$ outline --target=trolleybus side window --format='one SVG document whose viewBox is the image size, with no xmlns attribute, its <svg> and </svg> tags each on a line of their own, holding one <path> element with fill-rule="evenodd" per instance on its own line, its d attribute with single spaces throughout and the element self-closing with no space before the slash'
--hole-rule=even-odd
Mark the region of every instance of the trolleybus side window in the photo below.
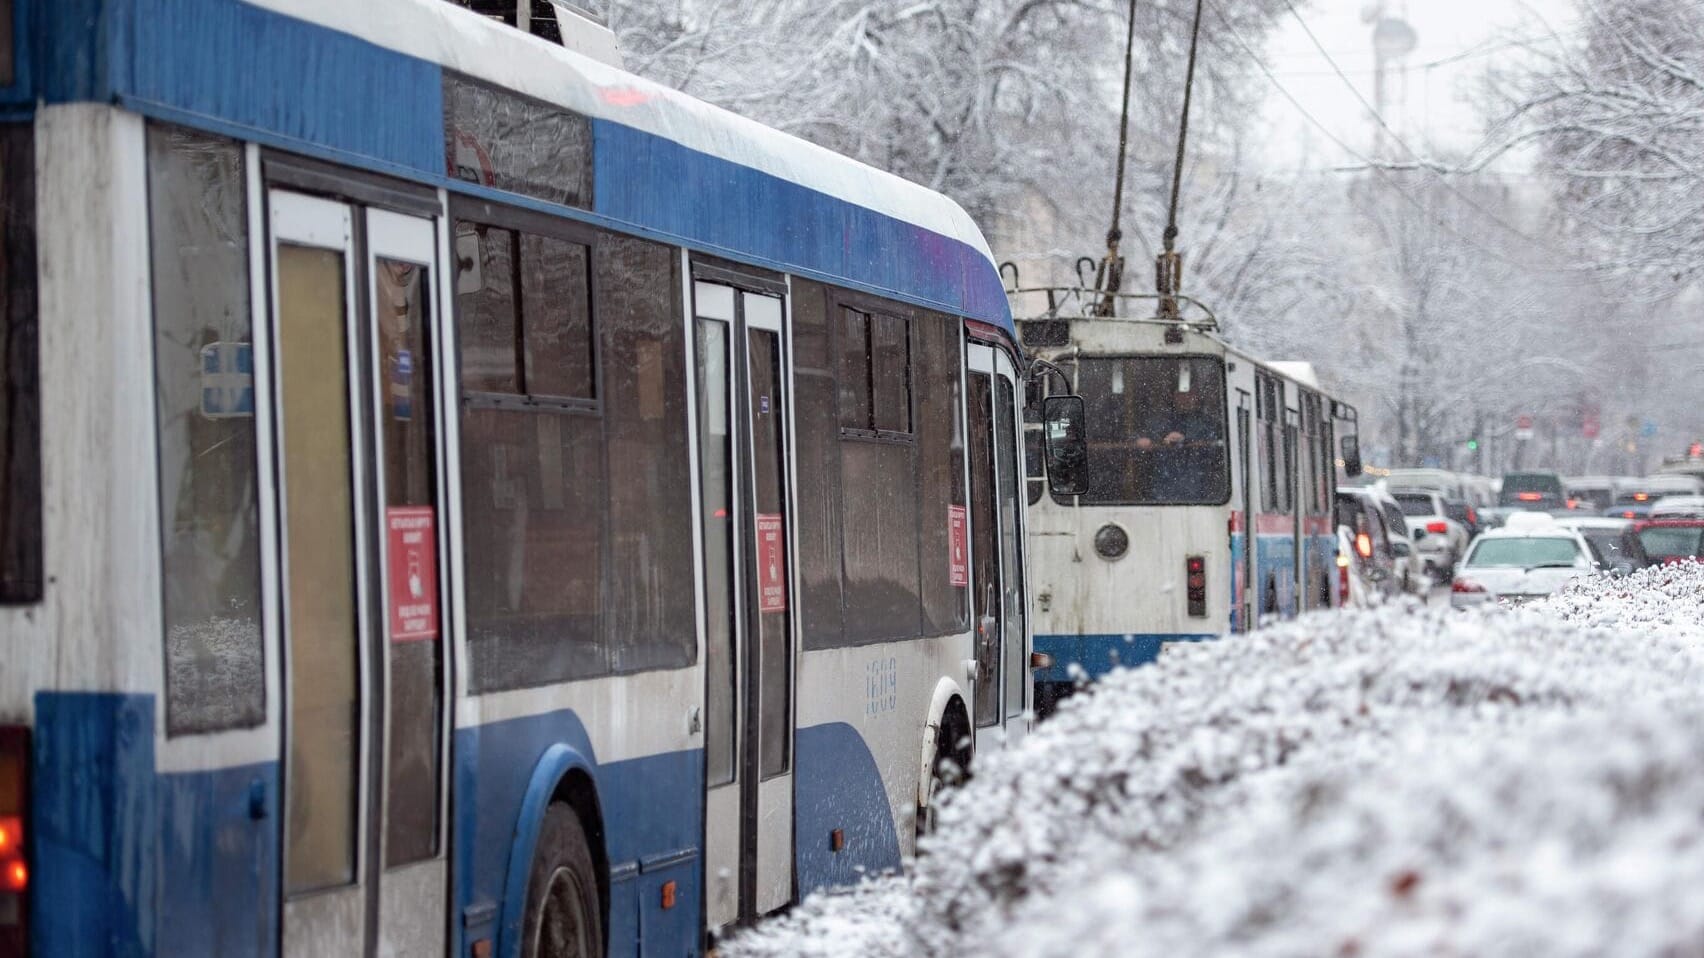
<svg viewBox="0 0 1704 958">
<path fill-rule="evenodd" d="M 839 294 L 809 281 L 793 280 L 793 316 L 798 448 L 798 531 L 804 646 L 815 649 L 962 630 L 968 617 L 963 572 L 953 566 L 954 529 L 964 529 L 964 450 L 961 399 L 963 358 L 959 322 L 933 313 L 871 310 L 837 302 Z"/>
<path fill-rule="evenodd" d="M 792 315 L 796 449 L 797 561 L 800 588 L 799 611 L 803 644 L 808 648 L 830 648 L 842 643 L 842 562 L 839 445 L 839 402 L 828 291 L 822 284 L 796 279 L 792 283 Z"/>
<path fill-rule="evenodd" d="M 164 626 L 166 727 L 172 735 L 256 725 L 264 720 L 265 701 L 257 496 L 257 468 L 245 165 L 240 144 L 164 125 L 150 125 L 147 135 Z"/>
<path fill-rule="evenodd" d="M 1227 454 L 1224 366 L 1216 357 L 1150 357 L 1086 358 L 1079 361 L 1078 388 L 1088 404 L 1089 477 L 1087 493 L 1078 499 L 1084 505 L 1221 504 L 1229 500 L 1229 458 Z"/>
<path fill-rule="evenodd" d="M 27 122 L 0 125 L 0 602 L 36 602 L 42 598 L 42 513 L 37 345 L 34 148 L 33 125 Z"/>
<path fill-rule="evenodd" d="M 690 478 L 685 457 L 684 345 L 678 316 L 679 266 L 666 246 L 610 235 L 591 236 L 557 224 L 515 230 L 465 221 L 457 224 L 459 319 L 463 388 L 462 463 L 471 687 L 476 691 L 532 686 L 620 671 L 686 665 L 696 654 L 692 604 L 690 552 L 674 547 L 690 538 Z"/>
<path fill-rule="evenodd" d="M 839 342 L 842 396 L 840 457 L 841 467 L 844 598 L 848 613 L 843 620 L 844 637 L 854 642 L 920 635 L 921 609 L 918 597 L 919 565 L 919 527 L 915 438 L 909 431 L 909 346 L 899 347 L 898 340 L 908 340 L 909 324 L 895 317 L 843 308 Z M 867 403 L 859 385 L 860 377 L 870 385 Z"/>
</svg>

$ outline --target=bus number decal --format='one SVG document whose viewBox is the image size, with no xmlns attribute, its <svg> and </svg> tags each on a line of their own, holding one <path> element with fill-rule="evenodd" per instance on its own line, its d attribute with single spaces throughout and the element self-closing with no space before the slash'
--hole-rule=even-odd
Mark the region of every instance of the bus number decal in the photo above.
<svg viewBox="0 0 1704 958">
<path fill-rule="evenodd" d="M 866 667 L 866 716 L 873 716 L 895 710 L 897 706 L 897 682 L 898 678 L 897 659 L 892 657 L 885 659 L 871 660 Z"/>
</svg>

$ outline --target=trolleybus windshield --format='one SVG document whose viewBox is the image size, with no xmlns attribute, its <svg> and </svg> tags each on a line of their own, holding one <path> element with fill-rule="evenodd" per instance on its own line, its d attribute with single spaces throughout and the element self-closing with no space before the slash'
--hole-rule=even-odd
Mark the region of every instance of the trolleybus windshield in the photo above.
<svg viewBox="0 0 1704 958">
<path fill-rule="evenodd" d="M 1220 360 L 1209 357 L 1121 357 L 1080 359 L 1077 386 L 1088 407 L 1088 492 L 1078 499 L 1082 505 L 1166 505 L 1221 504 L 1229 499 L 1224 368 Z"/>
</svg>

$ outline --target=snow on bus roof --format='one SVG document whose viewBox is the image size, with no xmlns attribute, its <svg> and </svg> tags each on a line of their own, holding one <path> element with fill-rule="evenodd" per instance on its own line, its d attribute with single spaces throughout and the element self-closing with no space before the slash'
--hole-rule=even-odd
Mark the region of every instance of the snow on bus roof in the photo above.
<svg viewBox="0 0 1704 958">
<path fill-rule="evenodd" d="M 425 60 L 591 117 L 621 124 L 888 216 L 966 244 L 994 265 L 993 253 L 972 218 L 952 199 L 922 186 L 579 53 L 523 33 L 444 0 L 244 0 L 249 4 L 362 38 L 378 46 Z"/>
<path fill-rule="evenodd" d="M 1321 388 L 1316 371 L 1312 363 L 1307 361 L 1275 361 L 1267 363 L 1270 368 L 1303 385 L 1316 390 Z"/>
</svg>

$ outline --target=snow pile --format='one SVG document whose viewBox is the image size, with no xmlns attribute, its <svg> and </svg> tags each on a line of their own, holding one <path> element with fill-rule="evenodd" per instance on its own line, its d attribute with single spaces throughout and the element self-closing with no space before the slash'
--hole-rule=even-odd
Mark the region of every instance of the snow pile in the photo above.
<svg viewBox="0 0 1704 958">
<path fill-rule="evenodd" d="M 1667 566 L 1621 580 L 1599 578 L 1532 608 L 1464 611 L 1413 607 L 1314 616 L 1252 636 L 1171 648 L 1155 666 L 1113 674 L 1007 753 L 979 755 L 976 779 L 944 805 L 940 830 L 911 878 L 815 899 L 787 918 L 728 943 L 725 955 L 856 954 L 1367 956 L 1457 954 L 1704 955 L 1704 740 L 1704 566 Z"/>
</svg>

